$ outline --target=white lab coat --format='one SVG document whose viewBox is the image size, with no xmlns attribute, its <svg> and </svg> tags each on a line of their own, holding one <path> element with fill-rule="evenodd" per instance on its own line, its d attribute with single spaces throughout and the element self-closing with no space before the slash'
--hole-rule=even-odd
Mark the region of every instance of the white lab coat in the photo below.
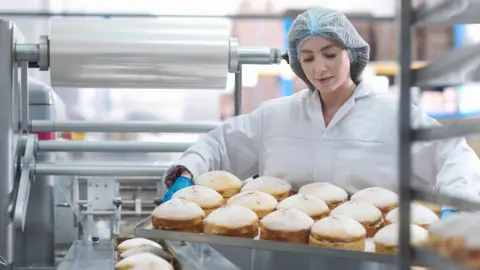
<svg viewBox="0 0 480 270">
<path fill-rule="evenodd" d="M 358 86 L 353 96 L 341 107 L 327 127 L 325 127 L 320 100 L 317 92 L 312 92 L 307 89 L 290 96 L 267 101 L 252 113 L 236 117 L 203 136 L 185 152 L 177 163 L 186 167 L 193 173 L 194 177 L 211 170 L 224 170 L 230 172 L 245 180 L 255 174 L 279 177 L 291 183 L 295 191 L 305 184 L 321 181 L 330 182 L 346 189 L 350 194 L 367 187 L 380 186 L 393 190 L 397 190 L 398 100 L 397 95 L 388 94 L 371 84 L 372 80 L 364 79 Z M 468 199 L 480 201 L 480 197 L 476 189 L 480 184 L 480 160 L 462 137 L 448 140 L 420 143 L 416 143 L 412 149 L 412 163 L 413 183 L 426 188 L 432 188 L 441 193 Z M 440 125 L 437 121 L 429 117 L 419 108 L 412 105 L 412 126 L 421 127 Z"/>
<path fill-rule="evenodd" d="M 185 152 L 177 164 L 185 166 L 193 173 L 194 177 L 211 170 L 223 170 L 231 172 L 243 180 L 256 174 L 279 177 L 291 183 L 295 191 L 305 184 L 321 181 L 330 182 L 346 189 L 350 194 L 365 188 L 375 186 L 385 187 L 393 191 L 397 190 L 398 142 L 398 96 L 386 93 L 385 89 L 375 89 L 379 86 L 368 79 L 364 79 L 358 86 L 353 96 L 341 107 L 327 127 L 325 127 L 318 91 L 304 90 L 294 95 L 265 102 L 254 112 L 234 118 L 202 137 Z M 445 194 L 480 201 L 480 197 L 474 188 L 480 186 L 480 161 L 463 138 L 415 144 L 412 148 L 413 160 L 412 165 L 413 183 L 422 187 L 432 189 Z M 329 258 L 318 258 L 306 255 L 277 254 L 266 251 L 255 251 L 251 253 L 253 259 L 250 269 L 360 269 L 358 262 Z M 412 105 L 412 126 L 419 127 L 439 125 L 437 121 L 429 117 L 419 108 Z M 392 266 L 373 263 L 363 263 L 364 269 L 392 269 Z M 238 257 L 238 253 L 232 252 L 230 259 Z"/>
</svg>

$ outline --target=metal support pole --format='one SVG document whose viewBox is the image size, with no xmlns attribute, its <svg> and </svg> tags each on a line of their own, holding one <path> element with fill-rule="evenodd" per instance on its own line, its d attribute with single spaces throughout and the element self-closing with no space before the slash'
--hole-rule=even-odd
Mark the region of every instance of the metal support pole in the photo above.
<svg viewBox="0 0 480 270">
<path fill-rule="evenodd" d="M 242 79 L 242 66 L 240 63 L 238 70 L 235 74 L 235 79 L 234 98 L 234 116 L 239 116 L 242 112 L 242 91 L 243 86 Z"/>
<path fill-rule="evenodd" d="M 35 166 L 35 175 L 64 175 L 87 176 L 156 176 L 161 177 L 167 168 L 163 166 L 125 166 L 105 165 L 99 164 L 96 166 L 82 166 L 61 164 L 49 163 L 37 163 Z"/>
<path fill-rule="evenodd" d="M 218 126 L 218 123 L 212 122 L 192 122 L 162 123 L 150 121 L 120 122 L 92 121 L 56 121 L 36 120 L 32 120 L 29 127 L 31 132 L 114 132 L 144 132 L 161 133 L 165 132 L 174 133 L 205 133 L 210 131 Z"/>
<path fill-rule="evenodd" d="M 23 62 L 20 64 L 21 68 L 21 122 L 21 128 L 22 134 L 26 134 L 28 133 L 29 123 L 29 100 L 28 79 L 28 62 Z"/>
<path fill-rule="evenodd" d="M 183 152 L 190 147 L 191 143 L 173 143 L 151 142 L 121 141 L 38 141 L 38 151 L 43 152 L 118 152 L 139 152 L 152 153 L 156 152 L 161 153 L 166 153 Z"/>
<path fill-rule="evenodd" d="M 399 216 L 400 220 L 399 229 L 399 252 L 397 258 L 397 270 L 410 270 L 413 259 L 413 251 L 410 245 L 410 214 L 411 192 L 410 180 L 411 174 L 411 125 L 410 118 L 411 98 L 410 89 L 412 85 L 411 56 L 411 46 L 412 42 L 411 25 L 413 17 L 413 10 L 410 0 L 400 0 L 398 14 L 400 21 L 399 55 L 400 73 L 400 91 L 399 114 L 399 135 L 398 170 L 399 192 L 400 201 L 399 204 Z"/>
<path fill-rule="evenodd" d="M 13 78 L 14 60 L 13 50 L 14 42 L 14 34 L 12 22 L 0 19 L 0 97 L 0 162 L 1 166 L 0 173 L 0 262 L 5 261 L 5 269 L 9 270 L 13 269 L 14 255 L 14 244 L 15 234 L 14 224 L 12 219 L 13 201 L 12 201 L 14 189 L 14 167 L 15 163 L 14 152 L 16 138 L 14 134 L 16 123 L 14 123 L 12 115 L 15 109 L 13 92 L 14 86 Z"/>
</svg>

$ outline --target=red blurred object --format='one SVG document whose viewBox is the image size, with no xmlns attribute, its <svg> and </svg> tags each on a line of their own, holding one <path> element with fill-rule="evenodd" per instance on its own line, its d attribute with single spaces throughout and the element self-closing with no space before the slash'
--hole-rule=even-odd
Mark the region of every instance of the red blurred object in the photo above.
<svg viewBox="0 0 480 270">
<path fill-rule="evenodd" d="M 56 139 L 55 132 L 31 132 L 31 134 L 35 134 L 37 135 L 39 140 L 54 140 Z"/>
</svg>

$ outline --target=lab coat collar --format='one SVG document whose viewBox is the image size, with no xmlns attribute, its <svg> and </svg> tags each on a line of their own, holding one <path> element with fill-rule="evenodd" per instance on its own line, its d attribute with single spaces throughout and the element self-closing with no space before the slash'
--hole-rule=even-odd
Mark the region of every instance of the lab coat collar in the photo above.
<svg viewBox="0 0 480 270">
<path fill-rule="evenodd" d="M 320 100 L 318 91 L 311 91 L 304 97 L 308 97 L 308 112 L 310 116 L 314 123 L 317 123 L 317 125 L 322 132 L 326 132 L 327 130 L 332 128 L 345 117 L 348 113 L 354 106 L 356 101 L 360 99 L 370 97 L 375 91 L 375 87 L 372 83 L 372 80 L 369 78 L 364 78 L 360 83 L 355 90 L 354 94 L 341 106 L 327 127 L 326 127 L 323 115 L 322 106 Z"/>
<path fill-rule="evenodd" d="M 362 80 L 355 90 L 354 94 L 353 95 L 354 99 L 356 100 L 367 97 L 371 96 L 375 92 L 376 88 L 373 78 L 368 78 L 369 77 L 362 79 Z"/>
</svg>

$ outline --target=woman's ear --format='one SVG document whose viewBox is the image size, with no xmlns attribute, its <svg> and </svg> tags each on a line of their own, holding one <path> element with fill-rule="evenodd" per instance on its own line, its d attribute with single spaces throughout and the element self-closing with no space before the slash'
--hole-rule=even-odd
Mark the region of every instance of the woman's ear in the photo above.
<svg viewBox="0 0 480 270">
<path fill-rule="evenodd" d="M 351 55 L 350 50 L 346 49 L 346 50 L 348 57 L 350 63 L 353 63 L 353 59 Z"/>
</svg>

